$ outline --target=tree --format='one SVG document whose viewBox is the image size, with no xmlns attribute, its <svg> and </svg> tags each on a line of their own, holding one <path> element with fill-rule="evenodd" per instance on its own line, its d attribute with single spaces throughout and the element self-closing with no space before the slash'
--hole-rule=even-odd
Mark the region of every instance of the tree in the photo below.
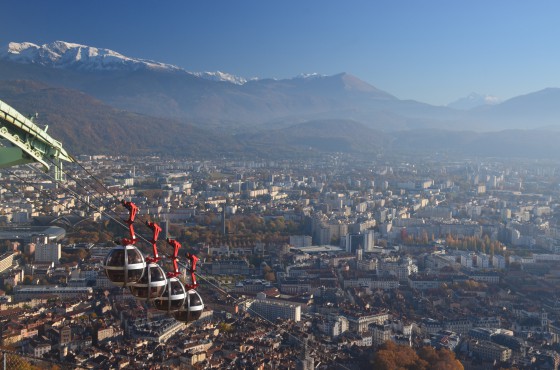
<svg viewBox="0 0 560 370">
<path fill-rule="evenodd" d="M 228 323 L 223 322 L 218 325 L 218 329 L 223 332 L 232 332 L 234 329 L 232 325 Z"/>
<path fill-rule="evenodd" d="M 430 369 L 453 370 L 463 370 L 464 368 L 460 361 L 456 359 L 455 354 L 451 351 L 445 348 L 442 348 L 436 351 L 433 347 L 426 346 L 418 349 L 418 354 L 421 360 L 423 360 L 428 364 Z"/>
<path fill-rule="evenodd" d="M 418 350 L 418 353 L 419 357 L 426 361 L 428 364 L 432 364 L 436 363 L 439 357 L 434 347 L 429 346 L 424 346 Z"/>
<path fill-rule="evenodd" d="M 29 370 L 33 370 L 38 369 L 38 368 L 32 365 L 27 361 L 23 358 L 14 354 L 9 354 L 5 353 L 4 356 L 6 356 L 6 368 L 9 369 Z"/>
<path fill-rule="evenodd" d="M 391 341 L 386 341 L 379 349 L 374 356 L 372 363 L 372 369 L 382 370 L 405 369 L 424 369 L 427 367 L 421 367 L 422 364 L 418 364 L 420 359 L 411 347 L 398 345 Z"/>
<path fill-rule="evenodd" d="M 271 267 L 269 266 L 265 266 L 263 269 L 264 275 L 264 279 L 271 282 L 275 281 L 275 274 Z"/>
<path fill-rule="evenodd" d="M 428 244 L 428 235 L 426 231 L 427 230 L 423 230 L 421 236 L 421 238 L 420 243 L 424 245 Z"/>
<path fill-rule="evenodd" d="M 451 351 L 447 349 L 442 349 L 436 350 L 432 347 L 427 346 L 420 349 L 416 352 L 410 347 L 402 345 L 398 345 L 393 342 L 389 341 L 381 346 L 374 356 L 370 364 L 372 369 L 380 369 L 427 370 L 431 369 L 452 370 L 464 370 L 463 365 L 455 358 L 455 354 Z"/>
<path fill-rule="evenodd" d="M 81 260 L 85 259 L 89 254 L 87 250 L 85 249 L 79 249 L 78 252 L 78 258 Z"/>
</svg>

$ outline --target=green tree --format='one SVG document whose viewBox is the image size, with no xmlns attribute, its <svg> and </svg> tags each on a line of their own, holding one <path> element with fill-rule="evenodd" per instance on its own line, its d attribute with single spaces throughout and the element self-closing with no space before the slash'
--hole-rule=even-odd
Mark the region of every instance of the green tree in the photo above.
<svg viewBox="0 0 560 370">
<path fill-rule="evenodd" d="M 228 323 L 222 322 L 218 325 L 218 328 L 220 331 L 228 333 L 233 331 L 234 329 L 232 325 Z"/>
</svg>

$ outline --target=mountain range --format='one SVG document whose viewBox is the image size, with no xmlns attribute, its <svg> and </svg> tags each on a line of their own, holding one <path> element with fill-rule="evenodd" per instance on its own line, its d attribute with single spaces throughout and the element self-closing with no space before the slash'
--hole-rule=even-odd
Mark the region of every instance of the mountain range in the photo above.
<svg viewBox="0 0 560 370">
<path fill-rule="evenodd" d="M 483 95 L 473 92 L 467 96 L 459 99 L 451 103 L 447 104 L 447 107 L 463 110 L 468 110 L 482 106 L 489 105 L 495 105 L 500 103 L 501 101 L 500 99 L 494 96 L 488 95 Z"/>
<path fill-rule="evenodd" d="M 126 138 L 139 151 L 169 152 L 179 150 L 185 153 L 241 153 L 294 152 L 316 150 L 371 152 L 404 148 L 430 150 L 426 143 L 438 146 L 456 142 L 449 150 L 470 152 L 485 138 L 493 138 L 493 145 L 489 145 L 488 155 L 503 153 L 514 145 L 527 146 L 533 136 L 537 139 L 556 137 L 560 114 L 560 89 L 550 88 L 498 103 L 490 97 L 472 95 L 447 107 L 435 106 L 412 100 L 402 100 L 347 73 L 330 76 L 304 75 L 288 79 L 246 79 L 221 72 L 189 72 L 176 66 L 149 60 L 130 58 L 114 51 L 77 44 L 59 41 L 41 46 L 30 43 L 10 43 L 0 51 L 0 98 L 24 113 L 38 111 L 42 120 L 65 142 L 80 151 L 105 150 L 114 151 L 119 149 L 118 141 Z M 84 133 L 93 138 L 84 143 L 82 137 Z M 455 139 L 451 140 L 443 138 L 444 133 Z M 543 130 L 552 134 L 543 135 Z"/>
</svg>

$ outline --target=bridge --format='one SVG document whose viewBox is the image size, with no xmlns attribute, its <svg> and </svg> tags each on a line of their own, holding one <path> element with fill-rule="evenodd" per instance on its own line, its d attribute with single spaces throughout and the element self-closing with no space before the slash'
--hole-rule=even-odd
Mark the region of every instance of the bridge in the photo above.
<svg viewBox="0 0 560 370">
<path fill-rule="evenodd" d="M 57 141 L 46 133 L 47 127 L 43 130 L 36 125 L 29 119 L 24 116 L 7 104 L 0 100 L 0 137 L 10 142 L 13 146 L 8 146 L 0 147 L 0 168 L 4 168 L 29 163 L 41 163 L 45 171 L 49 170 L 51 164 L 55 165 L 55 179 L 60 180 L 64 179 L 62 168 L 62 161 L 71 162 L 75 162 L 74 158 L 66 152 L 61 143 Z"/>
</svg>

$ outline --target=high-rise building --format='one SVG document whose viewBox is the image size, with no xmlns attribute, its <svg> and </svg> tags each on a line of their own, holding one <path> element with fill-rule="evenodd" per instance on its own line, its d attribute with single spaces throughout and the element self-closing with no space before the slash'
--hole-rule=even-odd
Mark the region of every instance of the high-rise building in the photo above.
<svg viewBox="0 0 560 370">
<path fill-rule="evenodd" d="M 312 245 L 312 237 L 307 235 L 291 235 L 290 238 L 290 245 L 295 246 L 293 247 L 300 248 L 307 247 Z"/>
<path fill-rule="evenodd" d="M 373 229 L 369 229 L 364 231 L 364 251 L 367 252 L 372 252 L 374 251 L 375 243 L 375 232 Z"/>
<path fill-rule="evenodd" d="M 347 234 L 345 237 L 341 238 L 341 247 L 345 248 L 346 251 L 350 253 L 355 253 L 359 249 L 363 249 L 364 252 L 371 252 L 374 250 L 375 242 L 375 234 L 374 230 L 367 230 L 357 233 Z"/>
<path fill-rule="evenodd" d="M 311 370 L 315 369 L 315 366 L 314 359 L 311 355 L 309 347 L 307 340 L 304 343 L 302 350 L 297 362 L 296 367 L 297 370 Z"/>
<path fill-rule="evenodd" d="M 363 249 L 358 249 L 356 252 L 356 257 L 357 261 L 362 261 L 363 257 Z"/>
<path fill-rule="evenodd" d="M 58 264 L 61 257 L 61 245 L 57 243 L 52 243 L 48 244 L 37 244 L 35 252 L 35 262 L 53 262 L 56 264 Z"/>
</svg>

